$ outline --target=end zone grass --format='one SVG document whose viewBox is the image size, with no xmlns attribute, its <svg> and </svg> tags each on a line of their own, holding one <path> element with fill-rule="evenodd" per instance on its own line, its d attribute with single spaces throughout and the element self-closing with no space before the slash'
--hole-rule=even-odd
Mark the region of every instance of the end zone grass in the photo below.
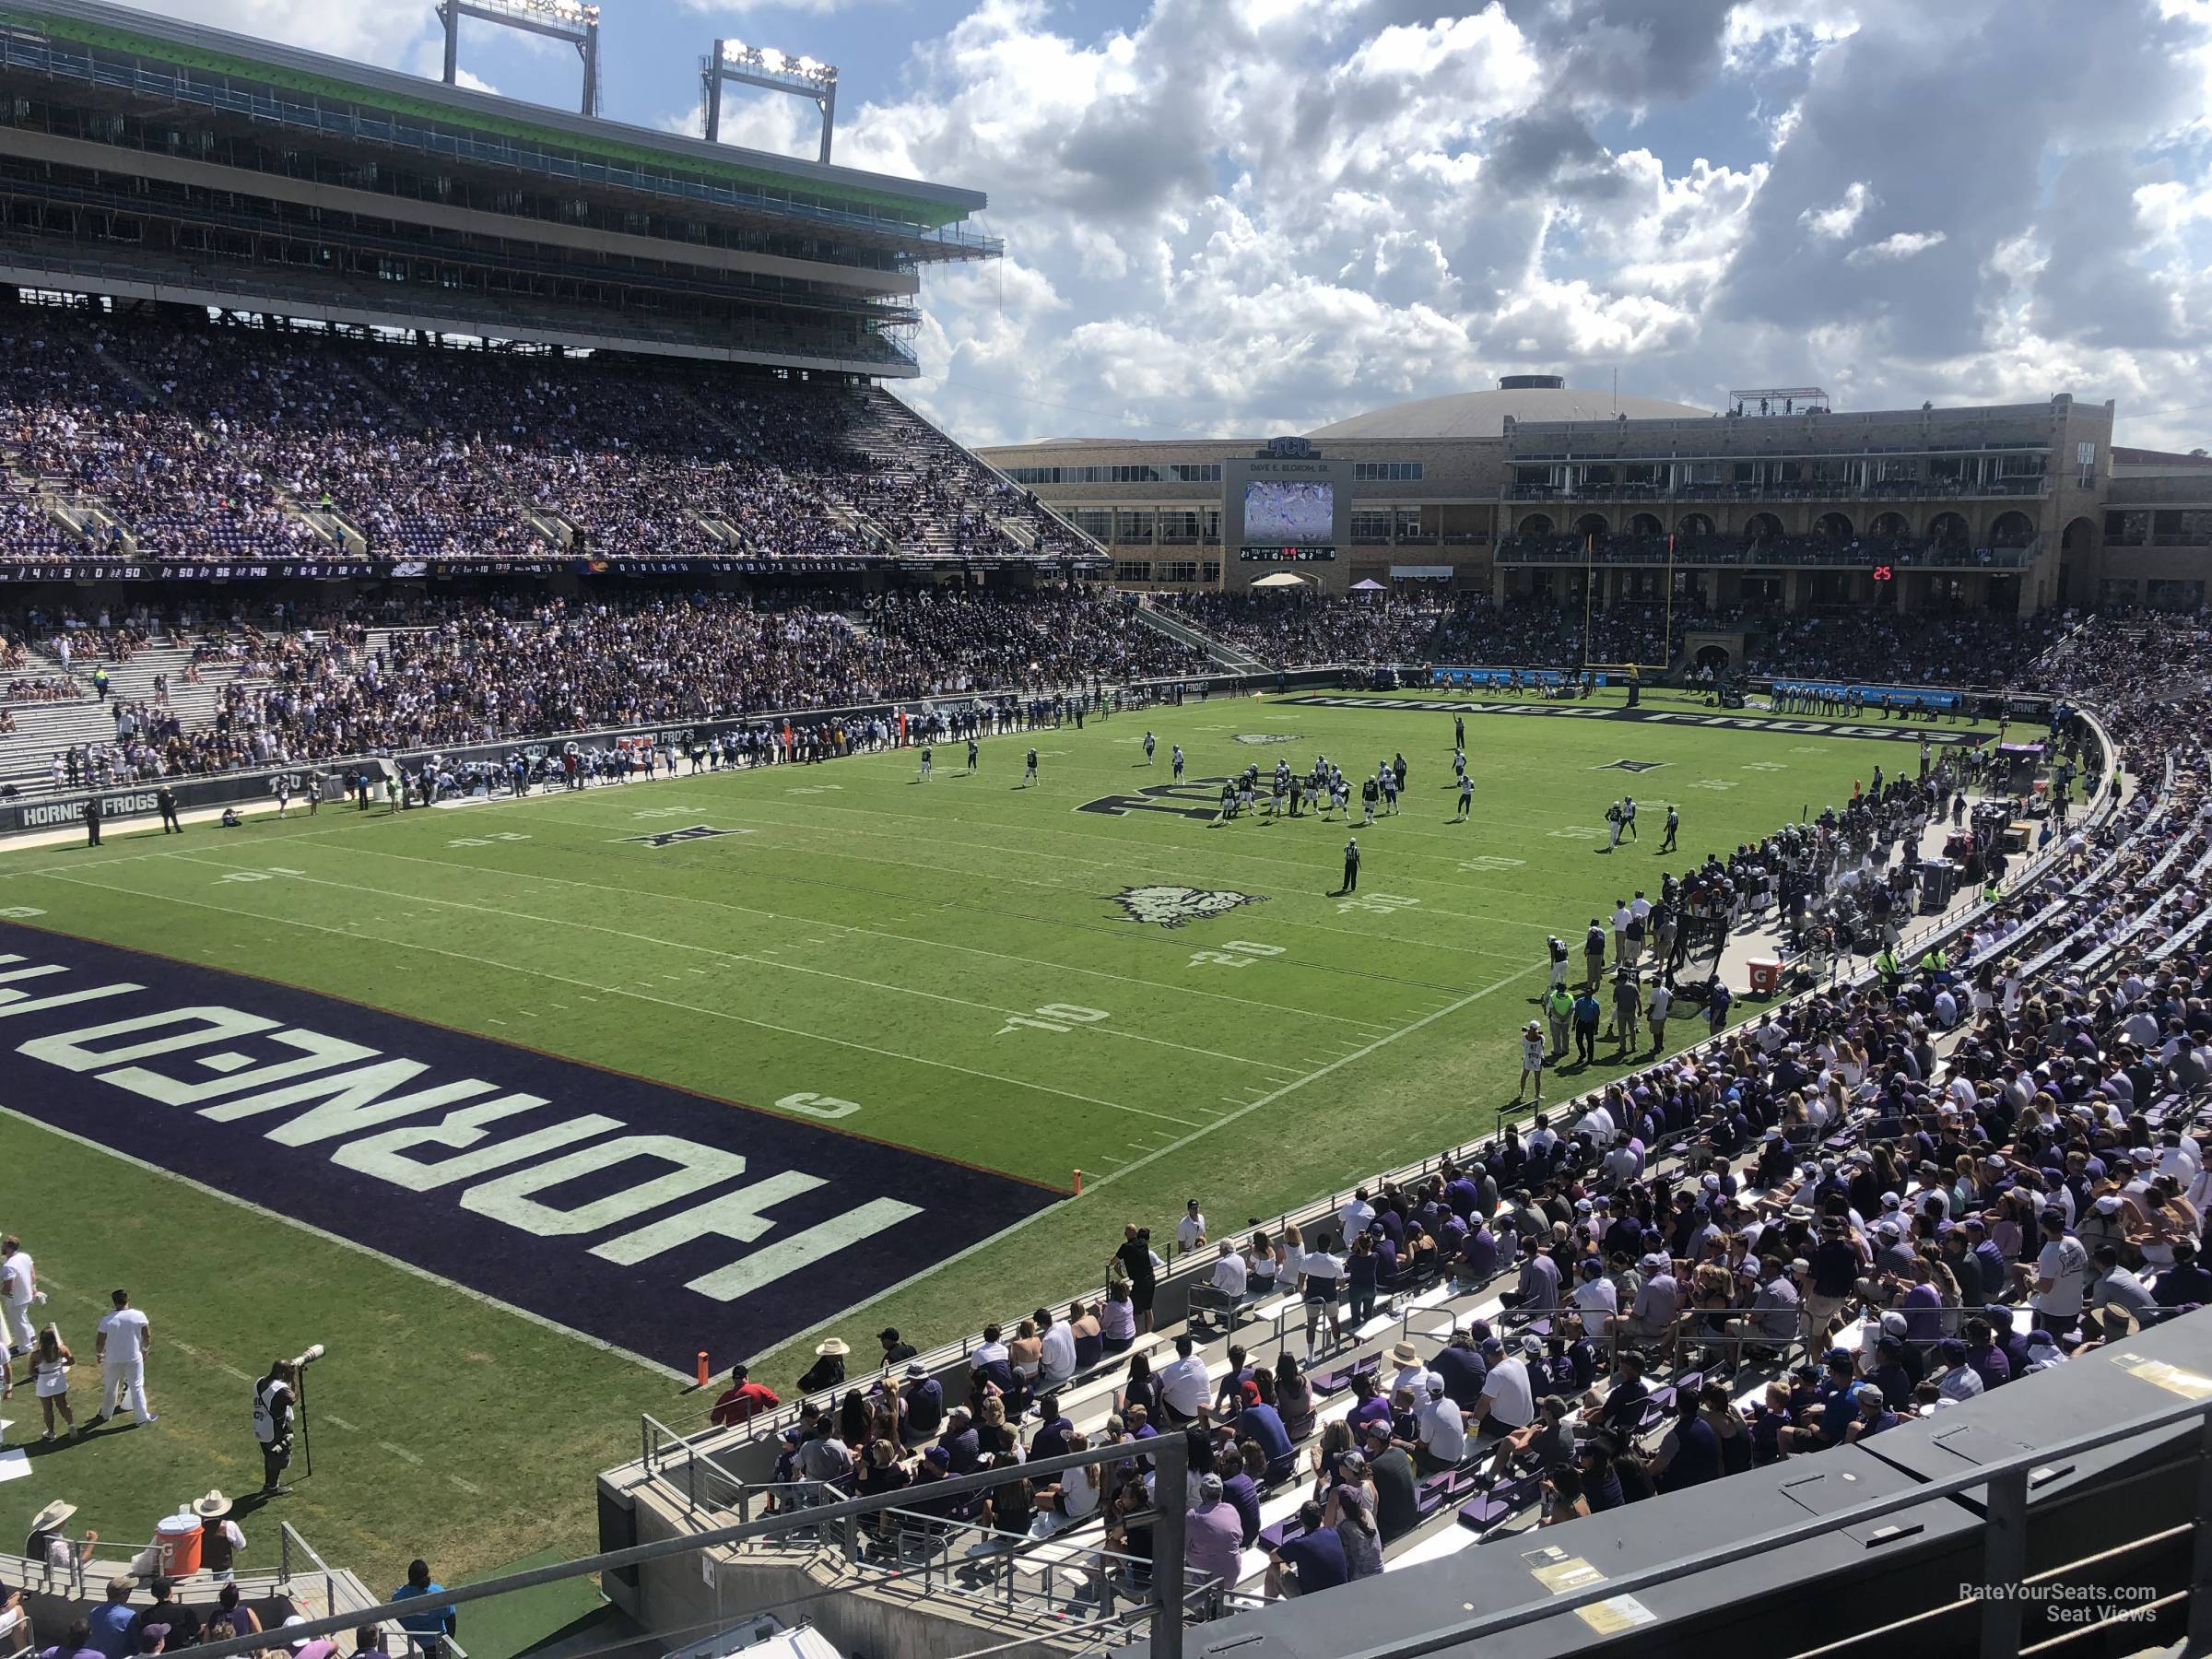
<svg viewBox="0 0 2212 1659">
<path fill-rule="evenodd" d="M 385 817 L 328 806 L 318 817 L 0 855 L 0 905 L 38 911 L 37 924 L 302 985 L 776 1112 L 853 1105 L 841 1127 L 1059 1186 L 1084 1171 L 1085 1194 L 848 1312 L 836 1327 L 864 1357 L 887 1321 L 924 1344 L 1098 1281 L 1124 1218 L 1170 1232 L 1185 1197 L 1195 1195 L 1220 1230 L 1494 1126 L 1518 1077 L 1513 1037 L 1541 983 L 1546 933 L 1571 939 L 1618 897 L 1850 794 L 1853 781 L 1915 766 L 1913 744 L 1570 717 L 1468 716 L 1473 818 L 1454 824 L 1451 713 L 1228 698 L 983 742 L 981 771 L 963 775 L 961 745 L 940 746 L 927 783 L 912 751 Z M 330 1558 L 390 1583 L 418 1552 L 452 1582 L 540 1549 L 591 1547 L 593 1471 L 635 1452 L 637 1410 L 680 1418 L 700 1406 L 658 1372 L 10 1116 L 0 1118 L 12 1229 L 37 1255 L 63 1334 L 84 1360 L 75 1398 L 90 1416 L 92 1327 L 112 1285 L 128 1284 L 158 1330 L 149 1382 L 161 1423 L 33 1452 L 31 1477 L 0 1487 L 0 1526 L 65 1495 L 108 1539 L 138 1538 L 184 1498 L 258 1484 L 248 1385 L 272 1357 L 323 1340 L 332 1355 L 309 1379 L 315 1473 L 278 1511 Z M 1355 779 L 1402 751 L 1411 770 L 1400 812 L 1368 828 L 1330 820 L 1209 822 L 1210 785 L 1160 798 L 1177 742 L 1193 782 L 1326 753 Z M 1183 887 L 1237 901 L 1176 925 L 1132 920 L 1115 896 L 1138 887 Z M 1603 808 L 1625 791 L 1641 802 L 1640 840 L 1606 853 Z M 699 1339 L 720 1369 L 755 1347 L 740 1324 L 702 1320 Z M 755 1374 L 788 1394 L 811 1338 L 760 1358 Z M 1347 832 L 1366 850 L 1358 895 L 1336 893 Z M 28 1389 L 6 1406 L 11 1444 L 37 1432 Z M 638 837 L 696 824 L 737 832 L 656 847 Z M 1684 817 L 1678 854 L 1655 855 L 1667 802 Z M 1608 1044 L 1586 1079 L 1569 1066 L 1553 1095 L 1620 1070 Z M 255 1565 L 273 1557 L 274 1525 L 247 1515 Z M 1040 783 L 1022 787 L 1021 755 L 1041 750 Z M 237 1194 L 284 1212 L 284 1192 Z M 1647 705 L 1705 712 L 1660 692 Z"/>
</svg>

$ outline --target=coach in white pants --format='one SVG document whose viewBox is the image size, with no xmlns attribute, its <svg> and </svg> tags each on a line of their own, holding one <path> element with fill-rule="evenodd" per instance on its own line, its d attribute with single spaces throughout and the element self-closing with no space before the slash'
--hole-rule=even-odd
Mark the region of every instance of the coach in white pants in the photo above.
<svg viewBox="0 0 2212 1659">
<path fill-rule="evenodd" d="M 150 1322 L 143 1312 L 130 1306 L 128 1292 L 119 1288 L 112 1294 L 112 1311 L 99 1323 L 95 1349 L 101 1367 L 104 1386 L 103 1406 L 90 1426 L 102 1424 L 114 1415 L 120 1404 L 128 1404 L 137 1424 L 148 1424 L 158 1420 L 149 1408 L 144 1383 L 146 1354 L 151 1340 Z"/>
</svg>

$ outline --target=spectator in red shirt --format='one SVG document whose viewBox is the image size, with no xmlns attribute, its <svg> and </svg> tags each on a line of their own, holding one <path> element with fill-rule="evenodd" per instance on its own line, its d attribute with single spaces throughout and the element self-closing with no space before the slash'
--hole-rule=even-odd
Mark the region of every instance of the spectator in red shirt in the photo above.
<svg viewBox="0 0 2212 1659">
<path fill-rule="evenodd" d="M 732 1370 L 730 1386 L 716 1401 L 712 1410 L 711 1420 L 715 1426 L 733 1427 L 744 1424 L 752 1417 L 780 1404 L 779 1395 L 764 1385 L 749 1381 L 747 1367 L 740 1364 Z"/>
</svg>

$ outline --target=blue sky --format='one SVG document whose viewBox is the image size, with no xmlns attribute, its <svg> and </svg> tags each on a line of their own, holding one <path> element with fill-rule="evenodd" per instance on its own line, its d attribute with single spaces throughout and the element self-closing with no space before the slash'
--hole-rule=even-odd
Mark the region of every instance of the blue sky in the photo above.
<svg viewBox="0 0 2212 1659">
<path fill-rule="evenodd" d="M 1067 435 L 1295 432 L 1384 403 L 1485 386 L 1528 369 L 1712 407 L 1732 384 L 1822 384 L 1843 408 L 2042 399 L 2060 390 L 2119 403 L 2122 442 L 2194 448 L 2212 429 L 2212 0 L 1554 0 L 1441 10 L 1439 0 L 605 0 L 604 112 L 644 125 L 697 130 L 696 60 L 718 34 L 830 60 L 841 67 L 838 160 L 987 190 L 1007 259 L 928 277 L 916 401 L 971 442 Z M 194 18 L 423 73 L 438 63 L 429 8 L 369 11 L 349 0 L 180 0 Z M 578 76 L 568 49 L 469 24 L 463 65 L 504 95 L 570 104 Z M 732 141 L 810 155 L 812 110 L 760 95 L 724 115 Z"/>
</svg>

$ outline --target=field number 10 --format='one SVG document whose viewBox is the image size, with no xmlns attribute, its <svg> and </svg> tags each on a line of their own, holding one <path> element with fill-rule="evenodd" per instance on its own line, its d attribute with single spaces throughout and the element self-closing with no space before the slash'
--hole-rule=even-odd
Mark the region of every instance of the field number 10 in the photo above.
<svg viewBox="0 0 2212 1659">
<path fill-rule="evenodd" d="M 1189 965 L 1195 966 L 1210 964 L 1234 968 L 1246 967 L 1260 959 L 1284 955 L 1284 947 L 1247 941 L 1229 941 L 1218 950 L 1198 950 L 1194 953 Z"/>
<path fill-rule="evenodd" d="M 1107 1011 L 1065 1004 L 1053 1004 L 1038 1007 L 1033 1015 L 1012 1015 L 995 1035 L 1004 1035 L 1021 1027 L 1065 1034 L 1073 1025 L 1090 1025 L 1112 1018 Z"/>
</svg>

